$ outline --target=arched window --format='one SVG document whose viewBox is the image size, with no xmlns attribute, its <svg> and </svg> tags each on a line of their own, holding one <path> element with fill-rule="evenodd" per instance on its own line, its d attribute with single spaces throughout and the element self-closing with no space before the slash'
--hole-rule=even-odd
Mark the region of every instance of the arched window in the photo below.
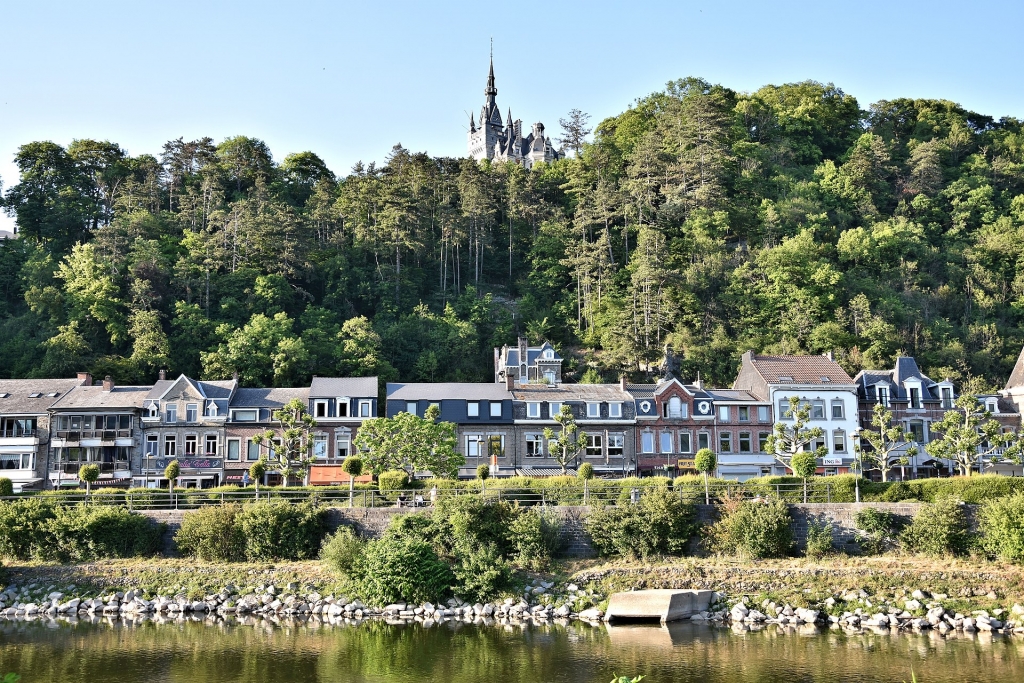
<svg viewBox="0 0 1024 683">
<path fill-rule="evenodd" d="M 668 417 L 673 418 L 679 418 L 683 417 L 682 406 L 682 401 L 677 395 L 670 398 L 668 405 Z"/>
</svg>

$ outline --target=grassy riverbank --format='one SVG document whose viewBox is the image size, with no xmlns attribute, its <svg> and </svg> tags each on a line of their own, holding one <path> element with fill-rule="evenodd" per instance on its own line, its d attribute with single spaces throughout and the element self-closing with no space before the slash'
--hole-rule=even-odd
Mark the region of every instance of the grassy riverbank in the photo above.
<svg viewBox="0 0 1024 683">
<path fill-rule="evenodd" d="M 766 598 L 799 606 L 820 606 L 831 596 L 863 591 L 867 599 L 890 600 L 908 596 L 916 590 L 948 596 L 944 603 L 966 610 L 1009 608 L 1015 603 L 1024 604 L 1024 567 L 969 558 L 938 560 L 907 556 L 886 555 L 873 557 L 838 556 L 816 560 L 796 558 L 750 562 L 736 558 L 669 558 L 647 563 L 624 561 L 582 560 L 558 562 L 549 574 L 530 574 L 561 584 L 590 585 L 603 595 L 636 588 L 696 588 L 717 590 L 734 598 L 745 595 L 760 601 Z M 65 565 L 46 563 L 18 563 L 7 567 L 10 582 L 22 586 L 37 584 L 42 588 L 75 586 L 74 593 L 93 594 L 111 589 L 136 588 L 152 594 L 184 593 L 196 598 L 215 592 L 229 584 L 242 588 L 273 583 L 281 587 L 293 582 L 325 594 L 341 592 L 342 586 L 320 561 L 261 563 L 212 563 L 181 559 L 147 559 L 143 560 L 111 560 Z"/>
</svg>

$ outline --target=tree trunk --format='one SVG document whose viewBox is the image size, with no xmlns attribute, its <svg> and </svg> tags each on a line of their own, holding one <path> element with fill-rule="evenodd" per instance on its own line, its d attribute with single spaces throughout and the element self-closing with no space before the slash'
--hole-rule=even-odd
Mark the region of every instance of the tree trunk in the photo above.
<svg viewBox="0 0 1024 683">
<path fill-rule="evenodd" d="M 805 477 L 803 480 L 803 503 L 806 504 L 807 502 L 807 481 Z"/>
<path fill-rule="evenodd" d="M 708 472 L 704 472 L 705 495 L 706 501 L 706 505 L 710 505 L 709 495 Z"/>
</svg>

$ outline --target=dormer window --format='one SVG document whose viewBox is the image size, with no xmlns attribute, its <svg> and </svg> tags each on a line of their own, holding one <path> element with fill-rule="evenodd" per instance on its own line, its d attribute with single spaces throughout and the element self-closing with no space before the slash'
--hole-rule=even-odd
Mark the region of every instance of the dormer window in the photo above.
<svg viewBox="0 0 1024 683">
<path fill-rule="evenodd" d="M 793 378 L 790 376 L 780 376 L 778 379 L 779 382 L 793 382 Z"/>
<path fill-rule="evenodd" d="M 820 379 L 821 383 L 830 383 L 831 379 L 830 378 L 825 376 L 821 376 Z"/>
<path fill-rule="evenodd" d="M 479 410 L 480 406 L 479 402 L 475 401 L 471 401 L 467 403 L 467 416 L 475 418 L 480 416 Z"/>
<path fill-rule="evenodd" d="M 987 411 L 994 414 L 998 413 L 997 402 L 994 400 L 989 400 L 987 403 Z"/>
<path fill-rule="evenodd" d="M 549 402 L 549 415 L 552 420 L 561 412 L 562 403 L 560 402 Z"/>
<path fill-rule="evenodd" d="M 540 402 L 527 402 L 527 417 L 532 418 L 540 418 Z"/>
<path fill-rule="evenodd" d="M 609 403 L 609 417 L 614 418 L 622 418 L 622 403 L 618 402 Z"/>
<path fill-rule="evenodd" d="M 920 387 L 909 387 L 909 407 L 912 409 L 919 409 L 922 407 L 921 402 L 921 391 Z"/>
<path fill-rule="evenodd" d="M 600 418 L 601 411 L 600 408 L 600 403 L 590 402 L 587 405 L 587 418 Z"/>
<path fill-rule="evenodd" d="M 214 401 L 210 401 L 207 406 L 206 411 L 206 417 L 217 417 L 219 414 L 219 410 L 217 405 Z"/>
<path fill-rule="evenodd" d="M 667 402 L 663 403 L 663 417 L 681 419 L 687 417 L 687 405 L 677 396 L 672 396 Z"/>
<path fill-rule="evenodd" d="M 495 418 L 502 418 L 502 403 L 499 401 L 493 401 L 489 403 L 490 407 L 490 417 Z"/>
<path fill-rule="evenodd" d="M 147 416 L 153 418 L 159 417 L 159 408 L 158 404 L 154 402 L 149 404 L 147 408 Z"/>
<path fill-rule="evenodd" d="M 889 391 L 888 387 L 880 385 L 876 387 L 877 403 L 888 408 L 889 404 Z"/>
<path fill-rule="evenodd" d="M 953 406 L 953 392 L 951 387 L 942 387 L 940 391 L 941 391 L 941 402 L 942 408 L 947 409 L 951 409 Z"/>
<path fill-rule="evenodd" d="M 328 417 L 328 400 L 317 400 L 314 404 L 314 417 L 319 418 L 324 418 Z"/>
<path fill-rule="evenodd" d="M 552 349 L 546 349 L 544 352 L 544 358 L 547 360 L 552 360 L 554 357 L 554 353 Z"/>
</svg>

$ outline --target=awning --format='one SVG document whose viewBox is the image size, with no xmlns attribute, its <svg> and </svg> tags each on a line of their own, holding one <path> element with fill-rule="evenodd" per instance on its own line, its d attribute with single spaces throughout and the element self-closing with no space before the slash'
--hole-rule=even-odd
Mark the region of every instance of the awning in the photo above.
<svg viewBox="0 0 1024 683">
<path fill-rule="evenodd" d="M 348 484 L 350 480 L 350 476 L 344 472 L 341 466 L 314 466 L 310 468 L 310 484 L 315 485 L 337 485 Z M 358 483 L 372 483 L 372 474 L 364 474 L 356 477 L 355 480 Z"/>
<path fill-rule="evenodd" d="M 563 476 L 562 468 L 540 467 L 523 467 L 516 470 L 517 475 L 531 477 L 546 477 Z M 565 473 L 568 476 L 575 476 L 577 470 L 573 469 L 567 469 Z"/>
</svg>

